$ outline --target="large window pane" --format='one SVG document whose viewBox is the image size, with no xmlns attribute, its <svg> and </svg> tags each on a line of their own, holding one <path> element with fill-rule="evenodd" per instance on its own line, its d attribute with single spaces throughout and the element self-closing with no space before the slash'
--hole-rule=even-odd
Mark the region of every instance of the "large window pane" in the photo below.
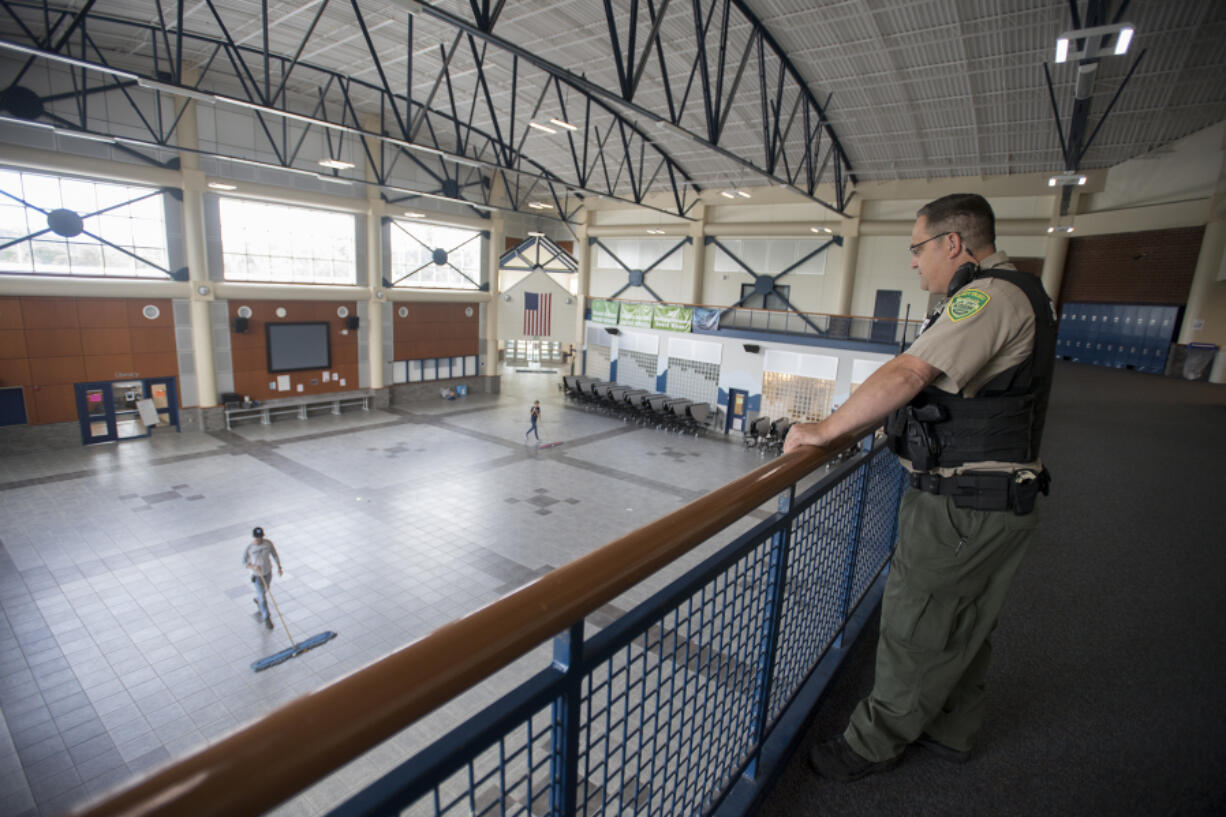
<svg viewBox="0 0 1226 817">
<path fill-rule="evenodd" d="M 479 289 L 481 272 L 483 244 L 480 232 L 419 222 L 393 221 L 390 226 L 391 280 L 395 286 L 411 288 Z"/>
<path fill-rule="evenodd" d="M 224 273 L 225 280 L 286 282 L 304 284 L 356 284 L 356 218 L 351 214 L 223 197 L 219 199 Z"/>
<path fill-rule="evenodd" d="M 163 194 L 155 188 L 110 183 L 7 169 L 0 171 L 0 188 L 6 195 L 0 198 L 0 242 L 18 239 L 18 243 L 0 252 L 0 271 L 84 276 L 165 277 L 169 270 Z M 80 219 L 82 232 L 74 236 L 63 236 L 49 230 L 47 213 L 57 210 L 69 210 Z"/>
</svg>

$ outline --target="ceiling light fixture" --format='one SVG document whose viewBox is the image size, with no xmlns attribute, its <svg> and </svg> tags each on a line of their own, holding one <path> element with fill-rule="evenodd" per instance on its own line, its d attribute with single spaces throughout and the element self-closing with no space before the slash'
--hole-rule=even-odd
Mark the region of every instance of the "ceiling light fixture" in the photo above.
<svg viewBox="0 0 1226 817">
<path fill-rule="evenodd" d="M 1081 186 L 1085 184 L 1087 180 L 1087 176 L 1076 173 L 1065 173 L 1051 176 L 1048 182 L 1048 187 L 1054 187 L 1058 185 L 1067 186 Z"/>
<path fill-rule="evenodd" d="M 422 218 L 426 215 L 424 212 L 414 211 L 406 211 L 403 215 L 409 218 Z"/>
<path fill-rule="evenodd" d="M 342 170 L 351 169 L 355 167 L 353 163 L 337 159 L 330 158 L 317 161 L 320 166 L 331 169 Z"/>
<path fill-rule="evenodd" d="M 1068 31 L 1059 35 L 1056 45 L 1055 63 L 1063 63 L 1071 59 L 1092 59 L 1101 56 L 1122 55 L 1127 52 L 1135 32 L 1135 26 L 1129 23 L 1117 23 L 1106 25 Z M 1117 35 L 1114 47 L 1108 52 L 1100 52 L 1097 38 L 1113 35 Z M 1071 52 L 1071 43 L 1075 40 L 1083 40 L 1085 44 L 1081 51 Z"/>
<path fill-rule="evenodd" d="M 211 189 L 225 191 L 237 190 L 237 185 L 220 182 L 210 182 L 206 185 Z"/>
<path fill-rule="evenodd" d="M 544 237 L 545 233 L 538 231 L 529 231 L 528 234 L 529 237 Z"/>
<path fill-rule="evenodd" d="M 735 191 L 737 196 L 744 198 L 751 198 L 751 194 L 747 191 L 742 189 L 738 189 Z"/>
<path fill-rule="evenodd" d="M 553 209 L 553 205 L 545 202 L 533 201 L 528 203 L 528 207 L 532 209 L 542 210 L 547 209 Z"/>
<path fill-rule="evenodd" d="M 1074 232 L 1074 227 L 1070 225 L 1068 226 L 1049 226 L 1047 229 L 1047 233 L 1070 233 Z"/>
<path fill-rule="evenodd" d="M 549 121 L 552 124 L 569 131 L 579 131 L 578 127 L 568 122 L 556 117 L 551 117 Z"/>
<path fill-rule="evenodd" d="M 556 134 L 557 130 L 556 129 L 534 121 L 529 121 L 529 126 L 536 129 L 549 134 Z"/>
<path fill-rule="evenodd" d="M 825 226 L 817 227 L 819 226 L 810 227 L 810 231 L 814 233 L 823 233 L 830 234 L 833 232 L 831 228 Z"/>
<path fill-rule="evenodd" d="M 722 190 L 720 193 L 721 196 L 731 199 L 734 199 L 738 196 L 734 190 L 729 189 L 727 190 Z"/>
<path fill-rule="evenodd" d="M 665 234 L 665 230 L 656 228 L 651 228 L 646 230 L 647 234 L 657 235 L 661 235 Z"/>
</svg>

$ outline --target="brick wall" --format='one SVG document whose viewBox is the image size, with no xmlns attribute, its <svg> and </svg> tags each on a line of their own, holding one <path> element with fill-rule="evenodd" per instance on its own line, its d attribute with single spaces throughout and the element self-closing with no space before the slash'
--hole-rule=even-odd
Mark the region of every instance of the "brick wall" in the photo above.
<svg viewBox="0 0 1226 817">
<path fill-rule="evenodd" d="M 74 383 L 179 376 L 171 300 L 167 299 L 73 298 L 43 297 L 0 297 L 0 386 L 23 386 L 28 423 L 34 425 L 76 421 L 77 417 Z M 158 317 L 150 319 L 142 313 L 148 304 L 157 307 Z"/>
<path fill-rule="evenodd" d="M 1203 226 L 1077 238 L 1071 239 L 1058 303 L 1073 302 L 1172 305 L 1186 304 L 1203 237 Z"/>
</svg>

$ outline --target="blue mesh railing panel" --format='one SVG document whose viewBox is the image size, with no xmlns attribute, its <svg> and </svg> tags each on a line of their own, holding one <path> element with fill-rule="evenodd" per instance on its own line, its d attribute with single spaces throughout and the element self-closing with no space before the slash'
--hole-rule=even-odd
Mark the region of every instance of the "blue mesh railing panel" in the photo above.
<svg viewBox="0 0 1226 817">
<path fill-rule="evenodd" d="M 843 625 L 842 601 L 846 592 L 847 562 L 858 510 L 857 497 L 859 478 L 857 469 L 823 495 L 798 502 L 798 512 L 793 522 L 785 591 L 768 722 L 773 722 Z"/>
<path fill-rule="evenodd" d="M 712 812 L 745 773 L 752 773 L 765 736 L 845 627 L 849 615 L 886 564 L 894 544 L 898 500 L 905 484 L 905 472 L 881 446 L 840 466 L 796 498 L 789 491 L 790 508 L 762 522 L 587 640 L 580 621 L 555 644 L 555 663 L 331 812 L 336 817 L 351 814 L 582 816 L 695 815 Z"/>
<path fill-rule="evenodd" d="M 592 669 L 585 684 L 579 748 L 580 776 L 587 782 L 576 812 L 584 817 L 633 814 L 694 814 L 703 812 L 754 750 L 753 705 L 757 691 L 770 543 L 762 543 L 660 617 L 649 629 Z"/>
</svg>

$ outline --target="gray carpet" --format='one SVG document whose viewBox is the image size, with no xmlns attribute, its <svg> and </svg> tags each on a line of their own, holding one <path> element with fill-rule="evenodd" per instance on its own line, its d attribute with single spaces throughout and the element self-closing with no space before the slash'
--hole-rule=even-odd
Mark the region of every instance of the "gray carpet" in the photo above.
<svg viewBox="0 0 1226 817">
<path fill-rule="evenodd" d="M 804 757 L 808 742 L 840 733 L 853 706 L 871 688 L 876 628 L 869 629 L 811 718 L 810 730 L 758 810 L 760 817 L 811 815 L 1226 815 L 1226 477 L 1226 387 L 1060 362 L 1044 442 L 1044 458 L 1054 474 L 1053 495 L 1043 500 L 1040 530 L 1013 588 L 994 640 L 987 719 L 975 756 L 964 766 L 946 764 L 920 749 L 909 749 L 897 769 L 847 785 L 821 780 L 808 770 Z"/>
</svg>

